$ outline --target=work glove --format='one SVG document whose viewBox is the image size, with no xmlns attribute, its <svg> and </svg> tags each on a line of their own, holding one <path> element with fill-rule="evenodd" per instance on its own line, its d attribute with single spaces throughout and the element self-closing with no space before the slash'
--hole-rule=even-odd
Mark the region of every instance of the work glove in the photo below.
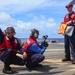
<svg viewBox="0 0 75 75">
<path fill-rule="evenodd" d="M 45 42 L 42 44 L 46 47 L 48 47 L 50 45 L 46 42 Z"/>
</svg>

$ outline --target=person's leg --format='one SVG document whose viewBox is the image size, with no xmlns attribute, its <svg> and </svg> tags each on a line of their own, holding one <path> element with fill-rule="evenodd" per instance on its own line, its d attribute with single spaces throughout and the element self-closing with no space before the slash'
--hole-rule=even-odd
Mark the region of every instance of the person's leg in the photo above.
<svg viewBox="0 0 75 75">
<path fill-rule="evenodd" d="M 16 65 L 24 66 L 25 64 L 25 59 L 24 61 L 21 57 L 17 56 L 12 56 L 10 63 Z"/>
<path fill-rule="evenodd" d="M 70 61 L 71 60 L 70 57 L 70 47 L 69 36 L 65 35 L 64 37 L 64 41 L 65 53 L 65 58 L 61 61 Z"/>
<path fill-rule="evenodd" d="M 5 51 L 0 54 L 0 59 L 3 63 L 4 61 L 4 64 L 3 73 L 12 74 L 13 72 L 11 70 L 10 65 L 10 61 L 12 53 L 12 50 L 10 49 L 5 49 L 7 50 L 3 50 Z"/>
<path fill-rule="evenodd" d="M 7 49 L 3 51 L 0 55 L 0 59 L 1 61 L 6 63 L 9 62 L 12 54 L 12 50 L 11 49 Z"/>
<path fill-rule="evenodd" d="M 35 65 L 41 62 L 45 59 L 44 55 L 40 54 L 36 54 L 32 56 L 31 59 L 33 64 Z"/>
<path fill-rule="evenodd" d="M 40 54 L 36 54 L 32 55 L 27 61 L 27 65 L 26 63 L 27 68 L 31 69 L 35 69 L 33 68 L 36 67 L 36 65 L 43 61 L 45 59 L 44 55 Z"/>
<path fill-rule="evenodd" d="M 73 64 L 75 64 L 75 30 L 70 38 L 70 43 L 72 56 L 73 60 Z"/>
</svg>

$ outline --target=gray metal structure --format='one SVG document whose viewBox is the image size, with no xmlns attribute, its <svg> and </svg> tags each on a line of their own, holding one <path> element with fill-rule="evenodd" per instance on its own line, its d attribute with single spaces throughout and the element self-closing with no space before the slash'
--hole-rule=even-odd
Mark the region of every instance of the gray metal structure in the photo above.
<svg viewBox="0 0 75 75">
<path fill-rule="evenodd" d="M 70 2 L 74 5 L 75 4 L 75 0 L 73 0 Z"/>
</svg>

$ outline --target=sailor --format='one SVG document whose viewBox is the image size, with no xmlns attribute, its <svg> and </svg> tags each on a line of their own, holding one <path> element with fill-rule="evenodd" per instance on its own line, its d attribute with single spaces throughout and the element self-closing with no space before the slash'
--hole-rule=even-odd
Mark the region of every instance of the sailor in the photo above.
<svg viewBox="0 0 75 75">
<path fill-rule="evenodd" d="M 71 51 L 73 60 L 72 64 L 75 64 L 75 26 L 74 27 L 74 28 L 72 36 L 64 35 L 65 45 L 65 58 L 61 61 L 71 61 L 71 57 L 70 52 Z M 66 14 L 64 18 L 64 23 L 65 21 L 67 25 L 72 25 L 70 24 L 75 25 L 75 11 L 74 13 L 73 8 L 73 4 L 72 3 L 68 3 L 66 6 L 66 8 L 68 12 L 68 14 Z M 70 49 L 71 49 L 72 50 L 70 50 Z"/>
<path fill-rule="evenodd" d="M 45 59 L 45 56 L 43 55 L 47 47 L 47 46 L 42 45 L 42 47 L 40 47 L 39 42 L 38 44 L 37 39 L 39 35 L 39 31 L 38 30 L 34 28 L 34 29 L 31 30 L 31 32 L 30 36 L 27 40 L 24 45 L 24 47 L 25 53 L 26 51 L 28 56 L 27 57 L 27 62 L 26 67 L 31 70 L 33 70 L 37 68 L 38 67 L 42 67 L 42 64 L 38 64 L 41 62 Z"/>
<path fill-rule="evenodd" d="M 16 33 L 14 28 L 12 27 L 7 27 L 5 31 L 5 33 L 4 35 L 1 29 L 0 30 L 0 59 L 4 64 L 3 73 L 10 74 L 14 73 L 11 69 L 10 65 L 13 64 L 17 65 L 21 65 L 21 66 L 25 65 L 25 60 L 27 57 L 27 55 L 23 48 L 21 47 L 20 43 L 19 43 L 17 38 L 13 36 L 16 34 L 14 33 Z M 22 57 L 16 56 L 16 54 L 18 50 L 23 54 L 23 58 L 25 59 L 20 58 Z"/>
</svg>

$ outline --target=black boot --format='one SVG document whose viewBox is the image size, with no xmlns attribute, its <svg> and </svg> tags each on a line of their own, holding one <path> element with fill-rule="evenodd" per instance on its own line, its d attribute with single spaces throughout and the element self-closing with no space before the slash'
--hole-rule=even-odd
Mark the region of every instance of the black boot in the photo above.
<svg viewBox="0 0 75 75">
<path fill-rule="evenodd" d="M 3 68 L 3 73 L 8 74 L 13 74 L 13 72 L 10 67 L 8 68 Z"/>
<path fill-rule="evenodd" d="M 34 66 L 29 66 L 27 63 L 26 66 L 28 69 L 29 70 L 36 70 L 36 67 Z"/>
<path fill-rule="evenodd" d="M 43 65 L 41 64 L 38 64 L 34 66 L 38 67 L 43 67 Z"/>
<path fill-rule="evenodd" d="M 8 74 L 13 74 L 13 70 L 12 72 L 11 67 L 8 66 L 10 65 L 4 65 L 3 72 L 3 73 Z"/>
<path fill-rule="evenodd" d="M 70 59 L 65 58 L 61 60 L 64 62 L 69 61 L 73 61 Z"/>
<path fill-rule="evenodd" d="M 75 60 L 74 61 L 73 59 L 72 64 L 75 64 Z"/>
</svg>

